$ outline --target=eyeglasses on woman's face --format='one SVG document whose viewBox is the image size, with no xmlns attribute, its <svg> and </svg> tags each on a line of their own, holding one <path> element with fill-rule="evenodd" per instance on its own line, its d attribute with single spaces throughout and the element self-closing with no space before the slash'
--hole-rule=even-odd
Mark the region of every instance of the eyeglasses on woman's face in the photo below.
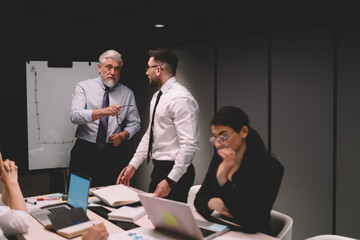
<svg viewBox="0 0 360 240">
<path fill-rule="evenodd" d="M 215 145 L 217 141 L 222 144 L 226 142 L 226 140 L 230 137 L 233 132 L 232 130 L 232 132 L 226 135 L 227 136 L 220 135 L 217 137 L 212 136 L 212 137 L 209 138 L 209 140 L 215 147 Z"/>
</svg>

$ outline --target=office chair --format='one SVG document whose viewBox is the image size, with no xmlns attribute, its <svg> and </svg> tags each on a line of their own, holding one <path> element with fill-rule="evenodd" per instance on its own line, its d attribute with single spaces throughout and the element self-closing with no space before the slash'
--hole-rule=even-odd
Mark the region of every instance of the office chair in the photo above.
<svg viewBox="0 0 360 240">
<path fill-rule="evenodd" d="M 343 236 L 338 235 L 334 235 L 329 234 L 325 235 L 320 235 L 316 236 L 306 239 L 307 240 L 356 240 L 356 239 Z"/>
<path fill-rule="evenodd" d="M 291 240 L 292 236 L 293 223 L 293 219 L 289 216 L 274 210 L 272 210 L 271 213 L 271 219 L 270 223 L 273 234 L 273 236 L 279 239 L 284 240 Z"/>
<path fill-rule="evenodd" d="M 191 206 L 189 207 L 195 208 L 194 205 L 194 203 L 195 197 L 201 186 L 202 185 L 193 185 L 190 189 L 188 194 L 187 203 L 187 204 Z"/>
</svg>

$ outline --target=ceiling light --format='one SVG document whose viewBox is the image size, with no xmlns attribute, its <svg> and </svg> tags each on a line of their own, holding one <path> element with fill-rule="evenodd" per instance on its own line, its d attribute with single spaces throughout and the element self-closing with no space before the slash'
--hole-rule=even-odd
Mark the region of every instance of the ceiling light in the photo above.
<svg viewBox="0 0 360 240">
<path fill-rule="evenodd" d="M 154 25 L 156 28 L 163 28 L 165 25 L 161 23 L 158 23 Z"/>
</svg>

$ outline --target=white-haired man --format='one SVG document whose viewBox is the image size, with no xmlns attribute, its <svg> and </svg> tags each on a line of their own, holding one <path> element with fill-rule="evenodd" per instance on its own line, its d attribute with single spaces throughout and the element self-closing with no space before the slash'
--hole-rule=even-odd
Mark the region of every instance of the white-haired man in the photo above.
<svg viewBox="0 0 360 240">
<path fill-rule="evenodd" d="M 73 123 L 78 125 L 75 135 L 77 139 L 75 144 L 71 152 L 70 165 L 70 171 L 74 171 L 88 176 L 92 178 L 92 186 L 99 186 L 115 184 L 118 170 L 127 165 L 129 159 L 122 157 L 127 149 L 124 149 L 122 142 L 130 138 L 140 130 L 140 119 L 133 92 L 123 84 L 119 83 L 120 74 L 123 64 L 121 54 L 114 50 L 109 50 L 100 55 L 98 67 L 99 75 L 98 77 L 80 82 L 76 85 L 72 100 L 70 118 Z"/>
</svg>

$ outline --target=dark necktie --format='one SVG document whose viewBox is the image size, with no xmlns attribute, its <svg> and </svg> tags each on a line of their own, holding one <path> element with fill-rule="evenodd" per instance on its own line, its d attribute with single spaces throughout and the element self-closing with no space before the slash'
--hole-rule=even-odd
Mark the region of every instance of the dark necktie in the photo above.
<svg viewBox="0 0 360 240">
<path fill-rule="evenodd" d="M 152 153 L 153 136 L 153 132 L 154 118 L 156 110 L 156 108 L 158 104 L 160 98 L 162 94 L 161 90 L 160 92 L 159 90 L 157 97 L 155 105 L 153 111 L 150 130 L 149 144 L 148 148 L 147 163 L 148 164 L 150 160 Z"/>
<path fill-rule="evenodd" d="M 106 144 L 106 139 L 108 127 L 108 116 L 105 116 L 100 118 L 99 123 L 98 132 L 96 140 L 96 144 L 99 150 L 101 150 L 105 148 Z M 109 92 L 110 88 L 106 86 L 104 96 L 103 95 L 102 107 L 100 108 L 105 108 L 109 106 Z"/>
</svg>

